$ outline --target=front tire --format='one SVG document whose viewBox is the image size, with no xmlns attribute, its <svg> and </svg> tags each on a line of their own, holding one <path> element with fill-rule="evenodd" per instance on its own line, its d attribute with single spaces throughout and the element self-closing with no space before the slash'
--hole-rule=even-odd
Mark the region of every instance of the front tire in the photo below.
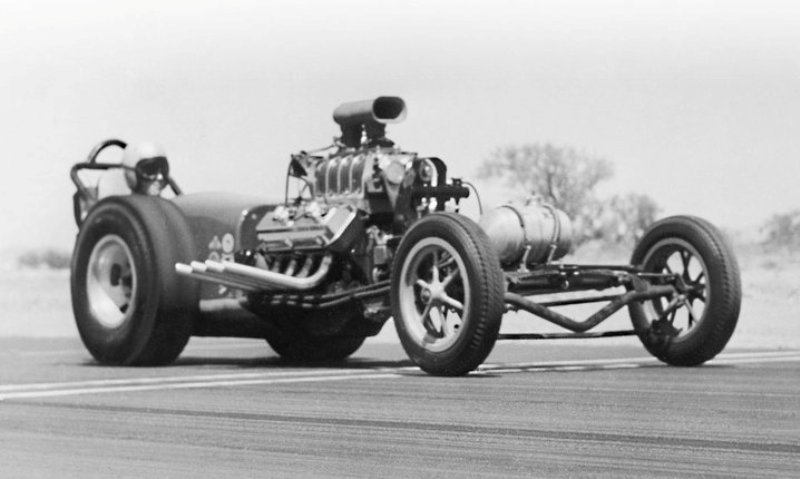
<svg viewBox="0 0 800 479">
<path fill-rule="evenodd" d="M 497 338 L 504 309 L 504 277 L 496 254 L 485 232 L 475 223 L 466 217 L 449 213 L 435 213 L 427 216 L 415 223 L 404 236 L 397 249 L 392 272 L 391 298 L 392 310 L 398 335 L 407 354 L 422 370 L 434 375 L 451 376 L 463 375 L 477 368 L 490 353 Z"/>
<path fill-rule="evenodd" d="M 631 260 L 632 265 L 640 266 L 645 273 L 660 273 L 675 274 L 679 288 L 675 296 L 630 304 L 629 309 L 634 328 L 646 349 L 663 362 L 679 366 L 695 366 L 711 359 L 724 349 L 735 328 L 741 306 L 741 283 L 738 265 L 732 250 L 722 235 L 711 223 L 699 218 L 688 216 L 675 216 L 661 220 L 650 227 L 634 250 Z"/>
<path fill-rule="evenodd" d="M 190 336 L 193 322 L 197 315 L 198 292 L 196 283 L 178 276 L 174 270 L 174 263 L 192 261 L 195 250 L 190 230 L 182 214 L 174 204 L 161 198 L 133 196 L 108 197 L 96 205 L 85 219 L 77 238 L 71 266 L 71 290 L 73 311 L 82 341 L 94 358 L 102 364 L 121 365 L 160 365 L 170 363 L 181 353 Z"/>
</svg>

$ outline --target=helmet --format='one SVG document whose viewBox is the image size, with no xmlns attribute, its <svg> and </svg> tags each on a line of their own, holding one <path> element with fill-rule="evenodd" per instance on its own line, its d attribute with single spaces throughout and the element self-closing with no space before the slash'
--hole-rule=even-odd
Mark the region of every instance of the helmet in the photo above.
<svg viewBox="0 0 800 479">
<path fill-rule="evenodd" d="M 137 193 L 158 196 L 166 185 L 169 174 L 169 166 L 165 151 L 160 145 L 150 142 L 128 144 L 123 153 L 122 164 L 124 171 L 126 182 L 133 192 Z"/>
</svg>

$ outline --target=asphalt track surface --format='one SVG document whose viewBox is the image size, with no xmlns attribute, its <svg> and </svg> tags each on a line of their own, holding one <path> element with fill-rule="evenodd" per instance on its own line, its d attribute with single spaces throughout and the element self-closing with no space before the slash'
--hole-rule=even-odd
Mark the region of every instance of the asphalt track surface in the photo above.
<svg viewBox="0 0 800 479">
<path fill-rule="evenodd" d="M 158 368 L 115 368 L 96 365 L 76 340 L 0 339 L 0 477 L 560 477 L 800 477 L 800 350 L 728 350 L 702 368 L 670 368 L 652 360 L 632 338 L 629 345 L 603 345 L 602 340 L 498 344 L 486 364 L 468 377 L 438 378 L 425 375 L 408 362 L 399 344 L 367 344 L 345 363 L 304 366 L 280 361 L 263 342 L 250 340 L 194 340 L 174 366 Z"/>
</svg>

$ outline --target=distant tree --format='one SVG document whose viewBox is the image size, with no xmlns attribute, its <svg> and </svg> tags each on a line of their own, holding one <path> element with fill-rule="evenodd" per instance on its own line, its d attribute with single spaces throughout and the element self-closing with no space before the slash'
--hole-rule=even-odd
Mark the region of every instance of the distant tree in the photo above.
<svg viewBox="0 0 800 479">
<path fill-rule="evenodd" d="M 479 173 L 482 177 L 499 179 L 510 187 L 520 189 L 530 194 L 537 194 L 568 214 L 574 223 L 577 244 L 589 239 L 632 242 L 640 238 L 647 226 L 655 220 L 659 210 L 655 201 L 649 195 L 633 193 L 619 194 L 607 199 L 599 199 L 596 195 L 596 185 L 613 176 L 613 166 L 606 159 L 582 153 L 570 147 L 536 143 L 507 147 L 496 150 L 481 165 Z"/>
<path fill-rule="evenodd" d="M 597 184 L 613 176 L 613 169 L 610 162 L 602 158 L 582 153 L 570 147 L 536 143 L 501 148 L 492 153 L 480 167 L 479 173 L 482 177 L 502 179 L 509 187 L 520 187 L 529 193 L 540 195 L 555 206 L 561 209 L 574 218 L 584 214 L 586 206 L 596 201 L 594 195 Z"/>
<path fill-rule="evenodd" d="M 608 209 L 612 211 L 617 220 L 616 229 L 617 240 L 621 241 L 632 242 L 638 241 L 642 236 L 644 232 L 656 219 L 660 209 L 655 201 L 649 196 L 645 194 L 635 193 L 629 193 L 621 195 L 616 195 L 612 197 L 608 204 Z"/>
<path fill-rule="evenodd" d="M 38 268 L 41 263 L 41 259 L 39 253 L 35 251 L 26 251 L 17 258 L 17 262 L 20 267 L 25 268 Z"/>
<path fill-rule="evenodd" d="M 38 268 L 61 269 L 69 268 L 71 260 L 71 253 L 50 248 L 40 251 L 30 250 L 23 253 L 18 257 L 17 262 L 20 267 L 25 268 Z"/>
<path fill-rule="evenodd" d="M 70 267 L 71 259 L 71 253 L 62 250 L 50 249 L 46 249 L 42 254 L 42 264 L 51 269 L 66 269 Z"/>
<path fill-rule="evenodd" d="M 800 247 L 800 210 L 796 210 L 785 213 L 775 214 L 763 224 L 762 230 L 765 234 L 764 245 L 772 247 Z"/>
</svg>

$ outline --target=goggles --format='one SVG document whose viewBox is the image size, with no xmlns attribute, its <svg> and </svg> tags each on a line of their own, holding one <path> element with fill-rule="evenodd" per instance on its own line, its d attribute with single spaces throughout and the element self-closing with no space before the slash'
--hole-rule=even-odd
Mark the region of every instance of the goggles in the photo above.
<svg viewBox="0 0 800 479">
<path fill-rule="evenodd" d="M 133 169 L 139 178 L 150 181 L 156 180 L 160 174 L 163 178 L 167 178 L 169 173 L 169 165 L 166 157 L 160 156 L 156 157 L 148 158 L 139 161 L 134 168 L 128 167 L 125 167 L 129 169 Z"/>
</svg>

